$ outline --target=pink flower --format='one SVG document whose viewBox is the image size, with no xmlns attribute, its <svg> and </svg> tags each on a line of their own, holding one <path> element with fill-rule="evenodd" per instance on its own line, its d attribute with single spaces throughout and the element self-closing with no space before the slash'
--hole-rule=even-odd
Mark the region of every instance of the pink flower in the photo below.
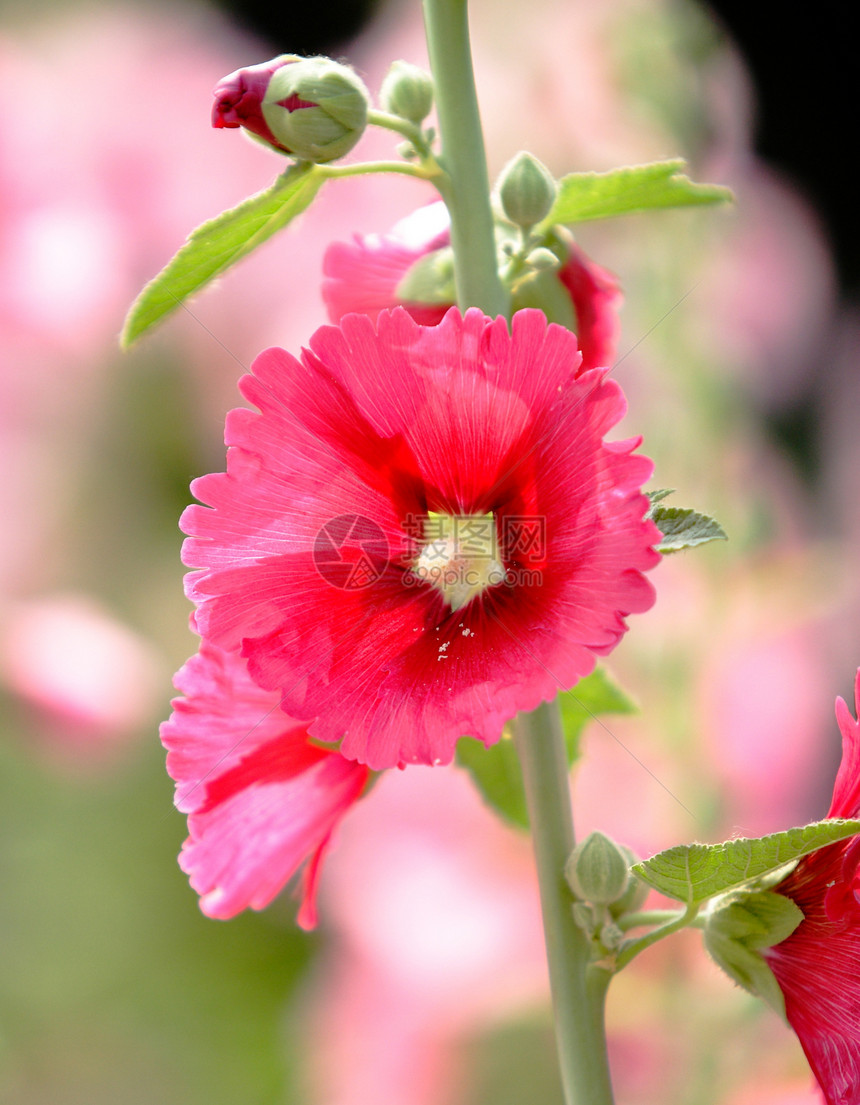
<svg viewBox="0 0 860 1105">
<path fill-rule="evenodd" d="M 323 294 L 331 321 L 338 322 L 346 313 L 357 312 L 376 318 L 380 310 L 403 305 L 420 324 L 433 325 L 441 320 L 451 303 L 435 304 L 405 302 L 398 297 L 398 287 L 408 271 L 418 260 L 450 244 L 449 217 L 444 203 L 439 201 L 424 206 L 398 222 L 388 234 L 356 235 L 352 243 L 337 242 L 328 247 L 324 259 Z M 583 369 L 611 366 L 615 358 L 619 326 L 618 317 L 621 295 L 615 277 L 590 259 L 580 248 L 571 242 L 567 261 L 556 275 L 568 294 L 575 313 L 575 326 Z"/>
<path fill-rule="evenodd" d="M 858 1105 L 860 1101 L 860 836 L 821 849 L 800 860 L 796 868 L 774 889 L 792 900 L 804 914 L 804 919 L 787 939 L 763 952 L 784 994 L 787 1018 L 797 1035 L 829 1105 Z M 855 818 L 860 814 L 860 727 L 840 697 L 835 708 L 842 736 L 843 752 L 828 817 Z M 855 709 L 860 709 L 860 670 L 855 685 Z"/>
<path fill-rule="evenodd" d="M 203 640 L 200 651 L 178 672 L 175 683 L 186 697 L 174 699 L 172 717 L 160 727 L 170 775 L 176 782 L 176 806 L 188 815 L 189 836 L 183 846 L 179 862 L 201 899 L 201 908 L 208 916 L 226 920 L 245 908 L 264 909 L 306 860 L 299 924 L 307 929 L 316 926 L 315 898 L 321 863 L 337 825 L 364 789 L 369 774 L 363 766 L 309 743 L 306 727 L 280 711 L 277 694 L 263 691 L 249 678 L 244 660 Z"/>
<path fill-rule="evenodd" d="M 380 314 L 376 327 L 366 316 L 346 315 L 339 326 L 319 328 L 299 361 L 280 349 L 264 351 L 240 385 L 243 395 L 261 411 L 233 410 L 227 419 L 228 473 L 205 476 L 191 486 L 205 506 L 191 506 L 183 516 L 185 563 L 201 569 L 186 578 L 202 635 L 225 649 L 241 649 L 253 679 L 266 690 L 280 690 L 284 711 L 309 721 L 313 738 L 341 742 L 342 755 L 379 769 L 401 764 L 450 762 L 458 737 L 469 734 L 494 744 L 506 720 L 571 686 L 618 643 L 626 630 L 624 615 L 649 609 L 655 597 L 642 572 L 656 564 L 657 528 L 642 519 L 648 502 L 639 489 L 653 468 L 649 459 L 632 454 L 639 439 L 605 444 L 601 437 L 626 411 L 620 387 L 599 371 L 580 374 L 575 337 L 534 310 L 517 313 L 510 334 L 505 319 L 451 309 L 437 327 L 419 327 L 402 308 Z"/>
</svg>

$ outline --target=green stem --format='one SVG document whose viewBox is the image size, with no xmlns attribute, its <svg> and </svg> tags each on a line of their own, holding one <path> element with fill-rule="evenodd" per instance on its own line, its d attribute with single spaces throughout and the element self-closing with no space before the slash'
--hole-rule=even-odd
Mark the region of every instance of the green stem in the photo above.
<svg viewBox="0 0 860 1105">
<path fill-rule="evenodd" d="M 427 146 L 424 133 L 420 127 L 408 120 L 400 116 L 378 110 L 373 109 L 368 112 L 367 120 L 368 124 L 378 126 L 398 133 L 410 141 L 417 151 L 427 154 Z"/>
<path fill-rule="evenodd" d="M 462 310 L 475 305 L 491 316 L 509 313 L 509 299 L 498 277 L 493 220 L 489 197 L 489 180 L 471 59 L 466 0 L 423 0 L 425 25 L 441 140 L 441 161 L 449 180 L 439 189 L 449 209 L 458 306 Z"/>
<path fill-rule="evenodd" d="M 538 872 L 562 1078 L 567 1105 L 612 1105 L 613 1099 L 607 1060 L 604 1025 L 604 1000 L 611 972 L 592 964 L 588 937 L 574 924 L 571 895 L 563 876 L 564 864 L 574 844 L 566 752 L 557 703 L 518 717 L 514 723 L 515 738 L 523 773 Z M 489 181 L 471 59 L 466 0 L 422 0 L 441 140 L 441 166 L 448 176 L 435 182 L 449 209 L 458 306 L 463 310 L 475 306 L 491 316 L 509 313 L 510 303 L 498 273 L 493 219 L 489 196 Z"/>
<path fill-rule="evenodd" d="M 649 910 L 626 914 L 617 919 L 616 923 L 621 930 L 625 932 L 638 927 L 649 927 L 673 922 L 683 916 L 683 911 L 677 910 Z"/>
<path fill-rule="evenodd" d="M 362 162 L 346 165 L 318 165 L 314 167 L 318 173 L 332 179 L 362 175 L 372 173 L 400 173 L 424 180 L 434 181 L 441 176 L 441 170 L 423 167 L 399 161 L 376 161 L 372 162 Z"/>
<path fill-rule="evenodd" d="M 653 944 L 685 927 L 689 926 L 695 921 L 699 908 L 698 904 L 690 904 L 680 915 L 676 912 L 673 920 L 655 929 L 642 937 L 624 944 L 618 952 L 615 969 L 619 970 L 626 966 L 630 961 Z"/>
<path fill-rule="evenodd" d="M 591 962 L 591 949 L 587 936 L 574 922 L 572 908 L 573 900 L 562 871 L 575 842 L 571 806 L 568 763 L 558 703 L 544 704 L 531 713 L 519 715 L 512 724 L 524 781 L 538 875 L 562 1081 L 567 1105 L 611 1105 L 614 1101 L 607 1058 L 604 1021 L 605 995 L 612 973 Z"/>
</svg>

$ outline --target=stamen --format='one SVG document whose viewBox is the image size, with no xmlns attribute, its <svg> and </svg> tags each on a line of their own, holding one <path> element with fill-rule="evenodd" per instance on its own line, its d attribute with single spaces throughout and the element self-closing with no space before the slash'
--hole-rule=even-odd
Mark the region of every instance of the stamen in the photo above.
<svg viewBox="0 0 860 1105">
<path fill-rule="evenodd" d="M 423 546 L 415 563 L 414 574 L 435 586 L 453 611 L 457 611 L 490 587 L 500 584 L 505 580 L 505 570 L 500 558 L 494 517 L 492 513 L 480 515 L 451 515 L 429 512 L 424 524 Z"/>
</svg>

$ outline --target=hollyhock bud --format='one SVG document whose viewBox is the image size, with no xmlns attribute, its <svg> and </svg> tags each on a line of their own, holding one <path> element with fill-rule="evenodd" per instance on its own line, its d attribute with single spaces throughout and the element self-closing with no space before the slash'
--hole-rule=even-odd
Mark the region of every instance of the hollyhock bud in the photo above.
<svg viewBox="0 0 860 1105">
<path fill-rule="evenodd" d="M 323 57 L 303 58 L 293 55 L 282 55 L 266 63 L 238 70 L 226 77 L 216 86 L 212 122 L 215 128 L 244 128 L 258 138 L 284 152 L 303 160 L 326 162 L 340 158 L 350 151 L 360 138 L 366 125 L 369 95 L 363 83 L 350 68 Z"/>
<path fill-rule="evenodd" d="M 380 102 L 385 110 L 420 125 L 430 112 L 433 102 L 434 93 L 432 78 L 422 69 L 403 61 L 394 61 L 380 88 Z"/>
<path fill-rule="evenodd" d="M 556 195 L 556 186 L 553 177 L 542 163 L 532 155 L 521 151 L 502 171 L 498 184 L 499 197 L 504 215 L 518 227 L 530 228 L 540 221 L 549 213 Z"/>
<path fill-rule="evenodd" d="M 574 894 L 585 901 L 600 905 L 605 905 L 616 901 L 626 893 L 629 876 L 627 857 L 618 845 L 602 833 L 594 831 L 576 846 L 570 856 L 565 867 L 565 876 Z"/>
<path fill-rule="evenodd" d="M 765 890 L 732 894 L 717 900 L 707 914 L 704 935 L 705 946 L 712 957 L 725 972 L 743 988 L 763 998 L 781 1015 L 785 1016 L 785 1002 L 776 978 L 760 952 L 787 939 L 804 919 L 803 913 L 793 901 L 779 893 Z"/>
<path fill-rule="evenodd" d="M 650 892 L 649 886 L 635 875 L 631 869 L 634 864 L 640 862 L 640 857 L 626 845 L 618 845 L 628 864 L 628 879 L 626 888 L 621 897 L 610 903 L 610 913 L 617 918 L 625 914 L 634 912 L 642 907 Z"/>
</svg>

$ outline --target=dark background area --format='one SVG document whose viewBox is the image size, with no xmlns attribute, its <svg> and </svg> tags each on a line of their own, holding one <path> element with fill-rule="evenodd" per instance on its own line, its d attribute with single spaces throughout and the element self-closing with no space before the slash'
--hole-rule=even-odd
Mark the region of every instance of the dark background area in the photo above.
<svg viewBox="0 0 860 1105">
<path fill-rule="evenodd" d="M 856 81 L 849 78 L 856 65 L 854 44 L 846 24 L 847 6 L 827 0 L 792 16 L 784 5 L 752 4 L 738 0 L 713 0 L 710 6 L 739 47 L 752 74 L 756 88 L 758 107 L 756 151 L 790 178 L 816 207 L 827 226 L 844 290 L 856 290 L 860 274 L 856 225 L 856 186 L 853 167 L 857 122 Z"/>
</svg>

